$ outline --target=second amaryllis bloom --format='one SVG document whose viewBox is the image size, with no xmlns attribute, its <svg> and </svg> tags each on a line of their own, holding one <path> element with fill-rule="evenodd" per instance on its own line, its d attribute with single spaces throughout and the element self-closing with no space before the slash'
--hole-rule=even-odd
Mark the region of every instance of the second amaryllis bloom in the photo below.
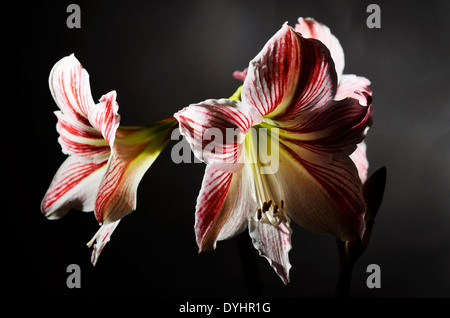
<svg viewBox="0 0 450 318">
<path fill-rule="evenodd" d="M 195 228 L 196 238 L 200 250 L 214 249 L 217 241 L 233 237 L 248 227 L 254 247 L 266 258 L 284 282 L 288 284 L 290 264 L 288 254 L 291 248 L 290 219 L 312 232 L 331 234 L 344 241 L 361 238 L 364 230 L 365 203 L 361 191 L 361 181 L 356 167 L 350 156 L 364 139 L 367 128 L 372 123 L 372 107 L 370 93 L 363 91 L 354 93 L 355 97 L 337 98 L 338 77 L 330 51 L 322 42 L 306 38 L 285 24 L 267 43 L 259 54 L 250 62 L 242 88 L 230 99 L 209 100 L 188 106 L 174 115 L 180 124 L 180 130 L 190 144 L 195 155 L 207 164 L 202 186 L 197 200 Z M 269 149 L 278 161 L 275 165 L 267 166 L 269 155 L 260 149 Z M 211 138 L 221 131 L 223 138 Z M 233 131 L 233 138 L 225 137 Z"/>
<path fill-rule="evenodd" d="M 48 219 L 57 219 L 65 215 L 69 210 L 94 211 L 97 221 L 102 225 L 88 245 L 92 245 L 95 241 L 91 262 L 95 265 L 103 248 L 121 219 L 136 209 L 136 192 L 140 180 L 168 142 L 172 131 L 178 122 L 173 118 L 152 124 L 148 126 L 119 127 L 120 119 L 115 91 L 110 92 L 101 97 L 99 103 L 95 103 L 91 94 L 88 74 L 73 54 L 58 61 L 50 72 L 49 83 L 51 93 L 60 110 L 55 112 L 58 120 L 57 129 L 62 150 L 68 157 L 57 171 L 41 203 L 41 211 Z"/>
</svg>

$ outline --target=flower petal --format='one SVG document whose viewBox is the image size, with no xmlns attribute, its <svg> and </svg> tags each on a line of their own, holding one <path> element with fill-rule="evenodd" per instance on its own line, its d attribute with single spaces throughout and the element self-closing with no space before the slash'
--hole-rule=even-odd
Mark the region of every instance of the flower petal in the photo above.
<svg viewBox="0 0 450 318">
<path fill-rule="evenodd" d="M 236 172 L 240 170 L 243 164 L 240 160 L 242 142 L 246 133 L 250 127 L 261 122 L 262 117 L 244 104 L 236 100 L 224 99 L 216 100 L 210 99 L 198 104 L 193 104 L 176 113 L 174 116 L 180 122 L 180 132 L 186 139 L 190 145 L 195 156 L 206 163 L 211 165 L 216 169 L 229 172 Z"/>
<path fill-rule="evenodd" d="M 342 240 L 347 240 L 359 238 L 365 228 L 362 216 L 365 210 L 365 205 L 361 192 L 361 182 L 355 165 L 349 157 L 356 149 L 356 145 L 364 139 L 366 130 L 372 120 L 372 109 L 370 95 L 363 93 L 368 106 L 361 106 L 357 100 L 349 98 L 341 101 L 330 101 L 323 107 L 304 113 L 304 124 L 296 130 L 280 130 L 280 161 L 279 170 L 276 175 L 281 182 L 284 192 L 288 196 L 286 200 L 287 212 L 297 223 L 314 232 L 327 233 L 338 236 Z"/>
<path fill-rule="evenodd" d="M 51 93 L 56 103 L 63 113 L 65 114 L 86 122 L 87 117 L 91 109 L 95 104 L 92 98 L 89 82 L 89 76 L 87 72 L 73 54 L 63 58 L 55 64 L 50 73 L 49 80 L 49 85 Z"/>
<path fill-rule="evenodd" d="M 303 149 L 294 144 L 282 141 L 281 145 L 279 169 L 276 175 L 282 185 L 285 196 L 286 211 L 299 225 L 313 232 L 335 235 L 344 241 L 361 238 L 364 228 L 363 216 L 365 209 L 364 200 L 361 193 L 361 182 L 356 168 L 350 158 L 344 156 L 340 157 L 325 153 L 321 154 Z"/>
<path fill-rule="evenodd" d="M 285 111 L 274 116 L 270 116 L 271 119 L 280 123 L 285 126 L 294 126 L 304 121 L 303 113 L 318 109 L 324 106 L 334 97 L 337 87 L 337 79 L 333 61 L 330 56 L 329 52 L 321 42 L 313 39 L 305 39 L 299 36 L 301 59 L 299 81 L 295 97 Z"/>
<path fill-rule="evenodd" d="M 371 90 L 367 87 L 372 83 L 368 79 L 359 76 L 346 74 L 342 76 L 338 86 L 336 94 L 334 100 L 341 100 L 349 97 L 357 99 L 362 103 L 364 98 L 361 94 L 356 92 L 364 92 L 370 95 L 372 94 Z"/>
<path fill-rule="evenodd" d="M 57 219 L 65 215 L 71 209 L 75 209 L 83 211 L 93 211 L 96 197 L 99 185 L 106 170 L 106 162 L 98 164 L 94 163 L 83 163 L 77 160 L 75 157 L 69 156 L 60 167 L 56 173 L 41 203 L 41 211 L 48 219 Z"/>
<path fill-rule="evenodd" d="M 243 103 L 252 105 L 263 116 L 272 113 L 272 116 L 281 112 L 290 105 L 294 97 L 298 83 L 298 79 L 300 64 L 300 55 L 299 36 L 285 23 L 282 28 L 268 41 L 260 53 L 250 62 L 241 93 Z"/>
<path fill-rule="evenodd" d="M 242 102 L 252 104 L 262 115 L 275 121 L 279 121 L 286 125 L 294 125 L 298 123 L 301 112 L 321 107 L 334 97 L 337 85 L 337 79 L 333 61 L 327 48 L 319 41 L 312 39 L 305 39 L 285 24 L 282 29 L 269 41 L 260 53 L 250 64 L 247 76 L 241 92 Z"/>
<path fill-rule="evenodd" d="M 289 271 L 291 267 L 288 254 L 292 247 L 291 240 L 292 231 L 290 227 L 290 219 L 286 216 L 284 220 L 278 224 L 272 224 L 268 219 L 264 212 L 260 220 L 253 216 L 249 219 L 249 234 L 252 240 L 253 245 L 258 251 L 260 256 L 265 257 L 285 284 L 289 284 Z"/>
<path fill-rule="evenodd" d="M 106 225 L 102 225 L 98 232 L 97 232 L 92 240 L 88 244 L 89 247 L 92 243 L 95 238 L 95 245 L 93 246 L 93 250 L 91 256 L 91 263 L 95 266 L 103 249 L 105 246 L 110 240 L 110 238 L 112 234 L 117 226 L 121 220 L 117 220 L 117 221 L 110 223 Z"/>
<path fill-rule="evenodd" d="M 87 125 L 83 122 L 76 119 L 71 116 L 67 115 L 60 111 L 56 111 L 55 114 L 57 116 L 58 122 L 56 127 L 60 136 L 58 140 L 62 148 L 63 153 L 70 155 L 76 156 L 79 161 L 100 163 L 107 160 L 110 155 L 110 147 L 103 137 L 100 132 L 88 124 Z"/>
<path fill-rule="evenodd" d="M 354 163 L 358 171 L 358 174 L 363 184 L 366 181 L 368 172 L 369 163 L 367 157 L 366 151 L 367 147 L 365 142 L 364 141 L 358 144 L 356 149 L 350 156 L 350 157 Z"/>
<path fill-rule="evenodd" d="M 368 106 L 362 106 L 358 100 L 351 98 L 339 101 L 331 100 L 321 108 L 302 113 L 296 127 L 286 127 L 280 126 L 280 135 L 283 139 L 291 141 L 304 148 L 312 151 L 328 153 L 342 153 L 345 155 L 349 155 L 355 151 L 358 143 L 362 142 L 365 137 L 367 129 L 372 123 L 373 111 L 371 103 L 371 97 L 366 93 L 361 93 L 361 97 Z"/>
<path fill-rule="evenodd" d="M 199 251 L 215 249 L 217 241 L 224 240 L 231 238 L 242 232 L 247 226 L 249 215 L 256 210 L 254 190 L 252 176 L 246 166 L 240 171 L 233 174 L 217 170 L 207 164 L 200 192 L 197 199 L 195 229 L 197 243 L 199 247 Z"/>
<path fill-rule="evenodd" d="M 247 68 L 242 71 L 235 70 L 237 71 L 233 72 L 233 76 L 234 78 L 243 82 L 244 82 L 247 75 L 248 69 L 249 68 Z"/>
<path fill-rule="evenodd" d="M 172 119 L 158 122 L 146 127 L 121 127 L 117 129 L 113 152 L 109 161 L 106 172 L 100 186 L 95 205 L 96 217 L 99 223 L 106 224 L 116 221 L 135 210 L 136 206 L 137 187 L 143 176 L 159 155 L 169 141 L 171 133 L 177 122 L 173 117 Z"/>
<path fill-rule="evenodd" d="M 220 171 L 215 169 L 207 164 L 200 192 L 197 201 L 195 217 L 195 228 L 196 240 L 199 247 L 199 251 L 213 249 L 214 250 L 221 225 L 226 221 L 220 213 L 222 207 L 228 194 L 232 179 L 233 174 L 232 173 Z"/>
<path fill-rule="evenodd" d="M 116 91 L 112 91 L 101 97 L 100 102 L 93 107 L 89 113 L 88 117 L 91 124 L 94 127 L 99 131 L 100 131 L 103 137 L 111 147 L 113 146 L 116 132 L 120 122 L 120 117 L 118 114 L 118 105 L 116 101 Z"/>
<path fill-rule="evenodd" d="M 300 33 L 304 38 L 311 38 L 316 39 L 322 42 L 329 50 L 334 63 L 339 83 L 343 72 L 345 62 L 344 53 L 339 41 L 331 32 L 329 28 L 321 23 L 318 22 L 311 18 L 299 18 L 298 23 L 295 27 L 295 31 Z"/>
</svg>

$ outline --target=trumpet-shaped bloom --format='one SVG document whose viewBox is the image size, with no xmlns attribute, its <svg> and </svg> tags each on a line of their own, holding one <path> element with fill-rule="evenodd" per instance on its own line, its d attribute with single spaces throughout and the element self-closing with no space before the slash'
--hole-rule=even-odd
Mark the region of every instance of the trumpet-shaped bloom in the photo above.
<svg viewBox="0 0 450 318">
<path fill-rule="evenodd" d="M 302 37 L 316 39 L 322 42 L 329 49 L 332 60 L 333 59 L 338 80 L 335 100 L 341 100 L 350 97 L 358 99 L 364 104 L 365 97 L 355 92 L 365 92 L 370 95 L 372 94 L 369 88 L 370 81 L 363 77 L 350 74 L 343 74 L 344 64 L 345 64 L 344 53 L 339 41 L 331 32 L 329 28 L 311 18 L 299 18 L 294 30 L 300 33 Z M 364 183 L 367 178 L 367 174 L 369 165 L 366 152 L 367 147 L 364 140 L 356 146 L 357 148 L 350 157 L 355 164 L 362 182 Z M 247 74 L 248 68 L 243 71 L 235 71 L 232 76 L 242 81 L 244 81 Z"/>
<path fill-rule="evenodd" d="M 231 99 L 209 100 L 188 106 L 174 115 L 180 124 L 180 130 L 190 144 L 195 155 L 207 164 L 196 208 L 195 234 L 200 250 L 214 249 L 217 241 L 233 237 L 248 227 L 254 247 L 267 259 L 284 283 L 288 283 L 290 265 L 288 254 L 291 248 L 291 219 L 308 230 L 335 235 L 342 240 L 359 239 L 364 231 L 363 215 L 365 208 L 358 171 L 350 156 L 364 139 L 366 130 L 372 120 L 371 97 L 367 91 L 352 92 L 355 97 L 337 98 L 338 88 L 338 77 L 330 51 L 321 41 L 306 38 L 286 24 L 266 44 L 262 50 L 250 63 L 247 71 L 234 74 L 245 80 L 242 87 Z M 225 133 L 234 131 L 234 138 L 224 138 L 208 142 L 211 129 Z M 269 154 L 260 150 L 269 148 L 271 154 L 277 153 L 278 164 L 268 166 Z"/>
<path fill-rule="evenodd" d="M 92 256 L 92 263 L 95 264 L 101 251 L 122 217 L 136 209 L 136 191 L 142 177 L 170 139 L 170 133 L 177 123 L 173 118 L 147 126 L 127 127 L 119 127 L 120 120 L 115 90 L 102 96 L 98 104 L 94 102 L 91 93 L 88 74 L 73 54 L 58 61 L 50 72 L 49 83 L 51 93 L 60 110 L 55 112 L 58 120 L 57 129 L 62 150 L 68 156 L 56 173 L 41 203 L 41 211 L 48 219 L 57 219 L 65 215 L 69 210 L 94 211 L 97 220 L 102 226 L 89 244 L 90 246 L 96 240 Z"/>
</svg>

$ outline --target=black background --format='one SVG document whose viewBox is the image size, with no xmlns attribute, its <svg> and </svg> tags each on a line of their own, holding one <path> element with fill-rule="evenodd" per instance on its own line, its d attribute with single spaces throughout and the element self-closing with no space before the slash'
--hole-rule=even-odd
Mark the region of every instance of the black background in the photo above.
<svg viewBox="0 0 450 318">
<path fill-rule="evenodd" d="M 231 96 L 240 83 L 231 76 L 234 70 L 242 70 L 286 20 L 293 27 L 299 16 L 312 17 L 329 26 L 343 46 L 346 58 L 345 73 L 365 76 L 371 80 L 374 99 L 374 123 L 367 138 L 370 173 L 385 165 L 389 173 L 385 197 L 375 225 L 371 245 L 355 266 L 351 292 L 351 297 L 450 297 L 450 171 L 449 22 L 450 6 L 448 1 L 374 1 L 381 6 L 381 29 L 369 29 L 366 25 L 368 1 L 165 1 L 79 1 L 81 12 L 81 29 L 69 29 L 66 25 L 68 1 L 43 2 L 16 8 L 17 18 L 13 26 L 20 35 L 20 45 L 9 48 L 16 56 L 14 89 L 18 89 L 13 103 L 4 106 L 7 110 L 3 123 L 6 127 L 6 177 L 8 191 L 3 201 L 7 203 L 2 224 L 8 237 L 3 241 L 6 289 L 20 294 L 46 297 L 111 296 L 177 297 L 183 299 L 198 297 L 244 297 L 249 295 L 235 239 L 219 242 L 216 251 L 198 254 L 193 231 L 195 203 L 203 175 L 204 164 L 174 164 L 170 158 L 171 143 L 146 174 L 139 186 L 137 210 L 122 220 L 94 268 L 90 263 L 91 250 L 85 244 L 99 228 L 93 214 L 73 211 L 59 221 L 48 221 L 40 213 L 40 202 L 55 172 L 65 158 L 57 141 L 55 105 L 48 88 L 48 76 L 53 64 L 73 52 L 89 73 L 94 100 L 111 90 L 117 90 L 121 125 L 146 124 L 172 116 L 174 112 L 192 103 L 207 99 Z M 256 260 L 255 270 L 261 277 L 262 295 L 269 297 L 334 297 L 338 265 L 334 237 L 312 234 L 293 223 L 293 249 L 289 255 L 292 264 L 290 285 L 284 286 L 267 262 L 252 251 Z M 373 262 L 381 267 L 381 289 L 368 289 L 366 267 Z M 69 289 L 66 285 L 68 264 L 78 264 L 81 269 L 81 289 Z"/>
</svg>

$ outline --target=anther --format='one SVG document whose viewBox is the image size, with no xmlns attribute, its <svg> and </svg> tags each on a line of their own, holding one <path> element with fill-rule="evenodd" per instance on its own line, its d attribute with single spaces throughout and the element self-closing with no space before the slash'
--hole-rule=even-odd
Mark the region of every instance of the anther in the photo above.
<svg viewBox="0 0 450 318">
<path fill-rule="evenodd" d="M 263 205 L 262 209 L 264 213 L 265 212 L 268 211 L 272 203 L 272 200 L 267 201 L 269 202 L 264 202 Z"/>
<path fill-rule="evenodd" d="M 278 211 L 278 205 L 275 204 L 274 207 L 273 211 L 273 215 L 275 215 Z"/>
<path fill-rule="evenodd" d="M 257 215 L 258 220 L 261 220 L 262 216 L 262 212 L 260 208 L 259 210 L 258 208 Z"/>
<path fill-rule="evenodd" d="M 281 209 L 284 210 L 284 200 L 281 200 L 280 203 Z"/>
</svg>

